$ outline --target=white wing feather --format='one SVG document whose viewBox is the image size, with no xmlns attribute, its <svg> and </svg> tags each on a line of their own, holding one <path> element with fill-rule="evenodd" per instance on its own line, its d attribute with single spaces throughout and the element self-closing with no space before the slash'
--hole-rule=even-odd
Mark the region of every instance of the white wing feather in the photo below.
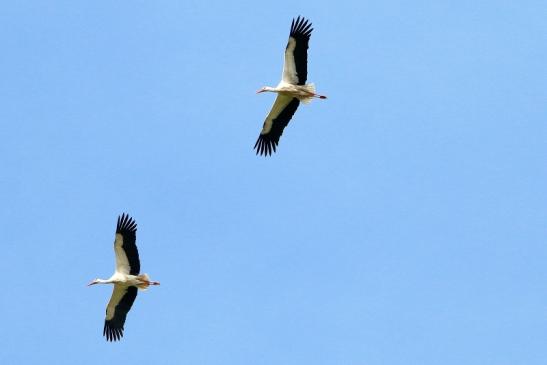
<svg viewBox="0 0 547 365">
<path fill-rule="evenodd" d="M 298 84 L 298 76 L 296 72 L 296 66 L 294 58 L 294 50 L 296 46 L 296 41 L 293 37 L 289 37 L 289 40 L 285 51 L 283 72 L 282 75 L 282 81 L 294 85 Z"/>
<path fill-rule="evenodd" d="M 114 248 L 116 260 L 116 267 L 115 271 L 126 275 L 130 275 L 130 267 L 128 259 L 126 254 L 122 247 L 123 243 L 123 236 L 120 234 L 116 234 L 115 237 Z"/>
<path fill-rule="evenodd" d="M 265 120 L 261 134 L 265 134 L 269 133 L 272 127 L 273 123 L 273 119 L 277 118 L 279 114 L 284 110 L 294 97 L 278 94 L 270 111 Z"/>
<path fill-rule="evenodd" d="M 114 317 L 115 313 L 115 309 L 127 291 L 127 286 L 120 285 L 115 283 L 111 298 L 107 306 L 106 315 L 106 320 L 110 320 Z"/>
</svg>

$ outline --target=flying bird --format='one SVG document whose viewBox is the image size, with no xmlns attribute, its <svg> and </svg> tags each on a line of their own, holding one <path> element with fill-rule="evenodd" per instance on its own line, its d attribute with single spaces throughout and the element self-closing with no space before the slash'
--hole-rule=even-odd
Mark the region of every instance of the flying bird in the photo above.
<svg viewBox="0 0 547 365">
<path fill-rule="evenodd" d="M 254 147 L 257 154 L 268 156 L 275 152 L 284 129 L 291 119 L 301 102 L 305 104 L 309 103 L 314 98 L 326 99 L 326 96 L 316 94 L 314 83 L 306 84 L 307 74 L 307 53 L 308 45 L 312 30 L 312 23 L 300 16 L 292 21 L 288 43 L 285 50 L 283 71 L 281 80 L 277 87 L 272 87 L 266 86 L 258 90 L 257 93 L 268 92 L 274 92 L 278 94 L 273 105 L 271 110 L 266 118 L 257 141 Z"/>
<path fill-rule="evenodd" d="M 116 267 L 115 272 L 108 280 L 100 279 L 96 279 L 90 282 L 88 286 L 96 284 L 114 284 L 114 289 L 106 310 L 106 315 L 103 334 L 108 341 L 115 341 L 119 340 L 123 337 L 124 325 L 127 314 L 130 310 L 137 295 L 138 289 L 144 290 L 151 285 L 158 285 L 161 283 L 150 280 L 147 274 L 139 274 L 140 270 L 140 262 L 137 247 L 135 243 L 136 239 L 137 223 L 125 213 L 118 217 L 114 245 L 114 250 L 116 258 Z"/>
</svg>

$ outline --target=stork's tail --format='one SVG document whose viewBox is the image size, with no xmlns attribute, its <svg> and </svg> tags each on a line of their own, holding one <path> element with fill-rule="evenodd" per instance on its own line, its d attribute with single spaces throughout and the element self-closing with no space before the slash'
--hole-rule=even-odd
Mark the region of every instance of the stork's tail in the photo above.
<svg viewBox="0 0 547 365">
<path fill-rule="evenodd" d="M 310 83 L 303 86 L 306 92 L 310 94 L 310 96 L 307 96 L 300 99 L 300 101 L 306 104 L 310 103 L 313 99 L 314 98 L 326 99 L 327 97 L 325 96 L 316 94 L 316 91 L 314 83 Z"/>
<path fill-rule="evenodd" d="M 138 275 L 137 277 L 141 283 L 137 285 L 138 288 L 142 290 L 146 290 L 150 285 L 160 285 L 160 283 L 158 282 L 152 281 L 151 282 L 149 277 L 146 273 L 144 274 Z"/>
</svg>

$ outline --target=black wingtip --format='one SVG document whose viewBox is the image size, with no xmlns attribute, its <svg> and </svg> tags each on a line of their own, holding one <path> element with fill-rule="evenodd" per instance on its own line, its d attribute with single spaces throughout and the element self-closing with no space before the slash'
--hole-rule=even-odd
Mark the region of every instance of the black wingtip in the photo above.
<svg viewBox="0 0 547 365">
<path fill-rule="evenodd" d="M 121 340 L 122 337 L 123 339 L 123 332 L 124 328 L 115 328 L 110 326 L 106 323 L 105 323 L 103 331 L 103 335 L 106 339 L 109 342 L 113 342 Z"/>
<path fill-rule="evenodd" d="M 259 136 L 255 144 L 254 149 L 256 149 L 256 155 L 260 155 L 266 157 L 271 156 L 273 152 L 274 153 L 276 152 L 277 142 L 271 139 L 266 137 L 263 135 L 259 135 Z"/>
<path fill-rule="evenodd" d="M 137 228 L 137 225 L 134 219 L 129 216 L 128 214 L 124 213 L 121 214 L 123 215 L 118 216 L 116 232 L 118 233 L 129 232 L 136 232 Z"/>
<path fill-rule="evenodd" d="M 309 20 L 304 17 L 299 15 L 296 19 L 294 17 L 291 24 L 291 27 L 290 36 L 295 37 L 300 36 L 308 38 L 310 37 L 313 30 L 313 28 L 311 28 L 312 24 Z"/>
</svg>

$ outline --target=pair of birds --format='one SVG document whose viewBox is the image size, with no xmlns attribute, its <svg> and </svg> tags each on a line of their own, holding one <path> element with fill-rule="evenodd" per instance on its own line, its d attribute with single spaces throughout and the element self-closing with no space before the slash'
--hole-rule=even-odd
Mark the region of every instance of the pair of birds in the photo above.
<svg viewBox="0 0 547 365">
<path fill-rule="evenodd" d="M 307 49 L 312 30 L 311 25 L 306 19 L 299 17 L 292 21 L 289 39 L 286 48 L 282 79 L 276 88 L 265 86 L 256 93 L 267 92 L 274 92 L 278 94 L 276 99 L 264 123 L 263 128 L 254 147 L 258 154 L 267 156 L 275 152 L 284 129 L 291 119 L 301 102 L 307 104 L 314 98 L 327 99 L 322 95 L 316 94 L 314 84 L 306 84 L 307 74 Z M 134 220 L 125 213 L 118 217 L 114 246 L 116 261 L 116 271 L 108 280 L 96 279 L 90 282 L 88 286 L 98 284 L 114 284 L 113 292 L 107 307 L 103 335 L 109 341 L 117 341 L 123 337 L 124 325 L 126 317 L 136 298 L 139 289 L 145 289 L 152 285 L 159 285 L 159 282 L 151 281 L 147 274 L 140 274 L 140 262 L 136 243 L 136 234 L 137 226 Z"/>
</svg>

